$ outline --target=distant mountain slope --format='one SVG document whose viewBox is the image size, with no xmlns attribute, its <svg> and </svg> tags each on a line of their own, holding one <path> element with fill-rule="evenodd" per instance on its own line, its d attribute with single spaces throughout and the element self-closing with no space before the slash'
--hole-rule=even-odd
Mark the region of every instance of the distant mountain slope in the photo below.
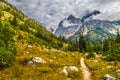
<svg viewBox="0 0 120 80">
<path fill-rule="evenodd" d="M 79 35 L 82 31 L 84 36 L 87 41 L 95 42 L 99 41 L 102 42 L 102 40 L 109 36 L 113 38 L 117 35 L 116 34 L 120 29 L 120 21 L 110 21 L 106 20 L 90 19 L 86 20 L 84 24 L 84 30 L 82 24 L 82 23 L 80 18 L 76 18 L 75 16 L 71 15 L 69 17 L 64 19 L 60 22 L 56 31 L 55 32 L 56 35 L 58 36 L 62 35 L 60 36 L 65 36 L 66 38 L 70 40 L 74 40 L 74 39 L 78 38 Z"/>
<path fill-rule="evenodd" d="M 10 37 L 16 42 L 22 41 L 21 42 L 30 44 L 35 43 L 39 45 L 53 46 L 57 45 L 58 42 L 59 44 L 59 40 L 51 33 L 46 30 L 42 25 L 35 21 L 31 19 L 30 19 L 14 7 L 6 2 L 1 2 L 0 0 L 0 24 L 1 30 L 5 28 L 9 29 L 10 30 L 6 32 L 5 30 L 3 33 L 0 34 L 0 35 L 4 35 L 3 37 L 1 36 L 0 37 L 1 39 L 4 38 L 8 37 L 10 35 L 5 35 L 6 33 L 13 35 Z M 10 31 L 11 33 L 8 32 Z"/>
</svg>

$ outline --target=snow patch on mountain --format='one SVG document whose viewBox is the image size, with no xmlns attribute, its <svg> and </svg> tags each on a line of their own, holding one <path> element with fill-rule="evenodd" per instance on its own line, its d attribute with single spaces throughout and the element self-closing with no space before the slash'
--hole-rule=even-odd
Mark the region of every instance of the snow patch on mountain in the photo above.
<svg viewBox="0 0 120 80">
<path fill-rule="evenodd" d="M 64 19 L 60 22 L 56 31 L 55 32 L 56 35 L 59 36 L 63 36 L 67 38 L 67 39 L 71 39 L 72 40 L 77 38 L 78 36 L 79 38 L 79 34 L 82 32 L 85 37 L 86 35 L 86 39 L 89 39 L 93 41 L 94 43 L 94 41 L 107 38 L 107 36 L 115 37 L 116 33 L 120 31 L 120 21 L 110 21 L 106 20 L 92 19 L 92 18 L 88 20 L 87 19 L 84 23 L 84 28 L 82 22 L 80 19 L 81 18 L 76 18 L 76 17 L 72 15 L 74 17 L 70 17 L 69 15 L 69 17 Z"/>
<path fill-rule="evenodd" d="M 70 20 L 65 19 L 62 25 L 65 27 L 72 26 L 76 26 L 78 24 L 71 23 Z"/>
</svg>

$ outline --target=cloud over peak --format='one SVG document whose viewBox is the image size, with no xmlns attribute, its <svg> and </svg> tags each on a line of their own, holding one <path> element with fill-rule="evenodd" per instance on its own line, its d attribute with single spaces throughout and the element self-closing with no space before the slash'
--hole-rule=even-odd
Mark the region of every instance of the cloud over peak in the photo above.
<svg viewBox="0 0 120 80">
<path fill-rule="evenodd" d="M 14 5 L 18 8 L 22 10 L 24 13 L 30 17 L 35 19 L 40 22 L 45 26 L 48 28 L 53 27 L 53 28 L 57 28 L 59 22 L 66 17 L 67 17 L 71 14 L 75 15 L 76 16 L 81 18 L 87 10 L 94 10 L 96 9 L 101 11 L 101 14 L 94 17 L 95 18 L 99 19 L 112 20 L 119 20 L 120 18 L 120 0 L 8 0 L 8 2 Z"/>
</svg>

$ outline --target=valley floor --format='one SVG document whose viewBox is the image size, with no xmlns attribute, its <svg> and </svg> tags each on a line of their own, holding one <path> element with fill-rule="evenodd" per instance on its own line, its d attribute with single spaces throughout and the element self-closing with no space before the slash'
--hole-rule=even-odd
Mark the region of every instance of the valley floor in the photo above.
<svg viewBox="0 0 120 80">
<path fill-rule="evenodd" d="M 32 47 L 28 49 L 24 49 L 26 48 L 26 45 L 19 44 L 18 47 L 19 47 L 17 55 L 17 57 L 15 65 L 9 68 L 3 69 L 5 70 L 0 71 L 0 80 L 36 80 L 103 80 L 104 75 L 107 74 L 112 75 L 110 76 L 116 77 L 114 72 L 120 68 L 120 62 L 108 62 L 101 59 L 102 56 L 100 55 L 95 55 L 97 56 L 93 59 L 87 59 L 86 57 L 87 53 L 83 55 L 82 53 L 76 52 L 65 52 L 53 49 L 50 50 L 43 48 L 32 45 Z M 30 62 L 26 64 L 23 64 L 24 61 L 25 63 L 25 59 L 30 58 L 32 57 L 40 57 L 46 61 L 46 63 L 32 63 Z M 73 67 L 73 71 L 67 68 L 66 69 L 66 71 L 63 69 L 70 66 L 73 66 L 77 68 L 77 69 L 75 72 Z M 63 73 L 66 72 L 67 70 L 68 74 L 66 76 L 65 73 Z M 89 69 L 90 67 L 90 71 Z"/>
</svg>

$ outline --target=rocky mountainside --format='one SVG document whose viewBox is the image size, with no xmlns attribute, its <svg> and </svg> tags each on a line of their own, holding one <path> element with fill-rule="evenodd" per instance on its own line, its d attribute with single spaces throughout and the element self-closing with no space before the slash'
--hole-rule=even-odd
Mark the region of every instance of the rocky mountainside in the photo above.
<svg viewBox="0 0 120 80">
<path fill-rule="evenodd" d="M 58 36 L 62 35 L 60 36 L 65 36 L 67 39 L 72 40 L 73 40 L 79 37 L 79 34 L 82 32 L 85 37 L 86 40 L 88 41 L 95 42 L 100 41 L 101 43 L 103 39 L 109 36 L 113 38 L 117 35 L 116 34 L 120 29 L 120 21 L 113 21 L 103 20 L 88 18 L 84 23 L 84 28 L 82 22 L 80 18 L 76 18 L 75 16 L 71 15 L 69 16 L 68 17 L 68 18 L 63 19 L 59 24 L 57 30 L 55 32 L 56 35 Z"/>
<path fill-rule="evenodd" d="M 71 15 L 67 18 L 66 18 L 60 22 L 56 31 L 55 32 L 56 35 L 60 36 L 61 35 L 66 37 L 67 38 L 68 38 L 74 34 L 79 30 L 81 23 L 80 19 L 75 17 L 76 16 Z"/>
</svg>

